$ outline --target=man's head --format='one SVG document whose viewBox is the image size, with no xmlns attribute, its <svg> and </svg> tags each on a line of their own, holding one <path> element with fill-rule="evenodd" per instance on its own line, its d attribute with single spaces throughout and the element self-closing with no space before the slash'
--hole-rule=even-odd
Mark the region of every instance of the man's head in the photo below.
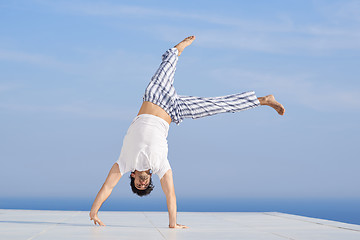
<svg viewBox="0 0 360 240">
<path fill-rule="evenodd" d="M 141 197 L 147 195 L 152 191 L 154 187 L 152 184 L 151 175 L 150 170 L 144 171 L 139 171 L 135 170 L 135 171 L 131 173 L 130 178 L 131 180 L 130 185 L 133 192 L 134 193 Z"/>
</svg>

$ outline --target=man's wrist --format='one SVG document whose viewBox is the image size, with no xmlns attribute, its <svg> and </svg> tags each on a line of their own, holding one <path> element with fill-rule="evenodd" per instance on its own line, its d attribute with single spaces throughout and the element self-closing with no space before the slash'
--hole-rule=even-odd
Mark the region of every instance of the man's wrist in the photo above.
<svg viewBox="0 0 360 240">
<path fill-rule="evenodd" d="M 92 210 L 90 210 L 90 215 L 95 216 L 97 215 L 98 211 Z"/>
</svg>

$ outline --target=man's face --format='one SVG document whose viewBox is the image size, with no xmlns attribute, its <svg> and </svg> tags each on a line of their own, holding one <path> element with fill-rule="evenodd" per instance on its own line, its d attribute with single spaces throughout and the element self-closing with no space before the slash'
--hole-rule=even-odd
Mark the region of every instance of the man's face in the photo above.
<svg viewBox="0 0 360 240">
<path fill-rule="evenodd" d="M 134 181 L 135 187 L 139 190 L 146 190 L 149 185 L 151 177 L 151 174 L 149 170 L 147 171 L 134 171 L 136 172 L 131 174 L 131 176 L 136 179 Z"/>
</svg>

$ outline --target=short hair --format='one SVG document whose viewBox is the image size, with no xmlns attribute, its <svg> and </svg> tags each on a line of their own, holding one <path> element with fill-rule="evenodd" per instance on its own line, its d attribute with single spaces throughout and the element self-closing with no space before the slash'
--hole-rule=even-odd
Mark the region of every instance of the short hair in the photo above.
<svg viewBox="0 0 360 240">
<path fill-rule="evenodd" d="M 142 190 L 140 190 L 135 187 L 135 183 L 134 182 L 135 180 L 131 175 L 130 173 L 130 180 L 131 178 L 130 185 L 133 193 L 136 194 L 141 197 L 148 195 L 149 195 L 154 188 L 154 185 L 152 184 L 152 180 L 150 176 L 150 181 L 148 187 L 146 189 Z"/>
</svg>

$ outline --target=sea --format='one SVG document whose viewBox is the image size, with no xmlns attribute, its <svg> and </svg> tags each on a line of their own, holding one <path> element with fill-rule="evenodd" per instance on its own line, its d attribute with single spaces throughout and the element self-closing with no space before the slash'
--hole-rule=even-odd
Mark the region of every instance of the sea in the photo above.
<svg viewBox="0 0 360 240">
<path fill-rule="evenodd" d="M 233 199 L 211 198 L 185 198 L 177 197 L 177 206 L 179 212 L 278 212 L 292 214 L 309 217 L 324 219 L 360 225 L 360 199 L 262 199 Z M 0 209 L 18 209 L 41 210 L 87 211 L 91 209 L 93 197 L 81 198 L 0 198 Z M 166 202 L 165 198 L 160 199 L 148 197 L 137 197 L 129 199 L 123 199 L 109 198 L 101 207 L 100 211 L 167 211 Z"/>
</svg>

